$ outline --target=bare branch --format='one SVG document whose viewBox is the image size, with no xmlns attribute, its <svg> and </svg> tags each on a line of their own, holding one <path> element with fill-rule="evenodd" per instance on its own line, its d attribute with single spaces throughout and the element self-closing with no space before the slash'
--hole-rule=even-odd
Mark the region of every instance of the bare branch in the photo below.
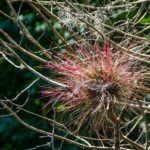
<svg viewBox="0 0 150 150">
<path fill-rule="evenodd" d="M 65 88 L 67 88 L 69 87 L 63 84 L 50 79 L 41 74 L 32 68 L 23 61 L 8 45 L 5 44 L 7 43 L 4 43 L 1 39 L 1 42 L 5 48 L 6 47 L 11 53 L 13 53 L 19 61 L 20 62 L 30 71 L 37 76 L 46 81 L 49 83 L 55 84 L 56 85 L 61 86 Z"/>
</svg>

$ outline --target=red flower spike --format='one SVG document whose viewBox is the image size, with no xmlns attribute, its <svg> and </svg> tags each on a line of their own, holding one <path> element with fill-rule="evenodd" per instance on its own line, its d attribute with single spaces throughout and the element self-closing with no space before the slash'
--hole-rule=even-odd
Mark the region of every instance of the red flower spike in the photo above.
<svg viewBox="0 0 150 150">
<path fill-rule="evenodd" d="M 109 73 L 110 75 L 111 67 L 111 54 L 110 41 L 108 40 L 107 39 L 104 43 L 104 47 L 105 57 L 104 72 L 104 81 L 106 82 L 110 82 Z"/>
<path fill-rule="evenodd" d="M 55 96 L 63 93 L 61 92 L 54 92 L 46 91 L 42 91 L 42 96 L 49 96 L 47 95 L 52 96 L 52 95 Z"/>
</svg>

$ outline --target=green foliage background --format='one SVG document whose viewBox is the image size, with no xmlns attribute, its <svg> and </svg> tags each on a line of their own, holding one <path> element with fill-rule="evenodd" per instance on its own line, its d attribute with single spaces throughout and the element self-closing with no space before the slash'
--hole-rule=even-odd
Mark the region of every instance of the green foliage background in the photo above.
<svg viewBox="0 0 150 150">
<path fill-rule="evenodd" d="M 44 144 L 51 141 L 47 138 L 39 138 L 40 135 L 24 127 L 11 116 L 6 117 L 0 117 L 0 150 L 11 150 L 13 149 L 22 150 L 35 147 L 38 145 Z M 31 73 L 26 70 L 19 70 L 15 69 L 7 62 L 0 57 L 0 98 L 2 99 L 5 97 L 10 98 L 14 98 L 20 90 L 26 87 L 35 77 Z M 47 48 L 55 44 L 51 41 L 55 41 L 58 45 L 59 41 L 52 31 L 47 26 L 36 14 L 28 5 L 23 5 L 21 9 L 22 13 L 24 13 L 23 20 L 28 28 L 29 31 L 37 40 L 44 32 L 45 36 L 38 40 L 45 48 Z M 0 15 L 0 28 L 4 30 L 14 39 L 19 42 L 22 41 L 21 45 L 36 52 L 36 47 L 29 43 L 27 39 L 23 37 L 18 28 L 12 21 Z M 47 84 L 41 81 L 30 89 L 30 100 L 25 108 L 26 108 L 40 114 L 42 113 L 41 106 L 43 105 L 43 101 L 41 98 L 40 90 L 41 92 L 41 85 Z M 51 130 L 51 128 L 48 123 L 40 120 L 36 118 L 30 116 L 23 112 L 21 112 L 19 116 L 23 117 L 26 122 L 42 129 Z M 113 22 L 121 20 L 126 19 L 126 12 L 116 11 L 112 12 L 112 18 Z M 21 56 L 29 63 L 27 64 L 37 66 L 36 69 L 41 70 L 46 73 L 44 74 L 50 75 L 44 67 L 37 63 L 32 60 L 26 56 Z M 10 14 L 10 10 L 7 6 L 5 0 L 0 0 L 0 9 Z M 65 143 L 61 149 L 68 150 L 80 150 L 80 148 L 76 146 L 70 145 Z M 145 16 L 140 22 L 140 26 L 150 23 L 150 16 Z M 28 93 L 24 93 L 19 99 L 21 104 L 27 97 Z M 95 5 L 99 5 L 99 2 L 94 0 L 89 0 L 86 2 Z M 134 10 L 136 11 L 131 12 L 128 17 L 132 18 L 138 10 Z M 52 24 L 59 30 L 58 24 L 53 20 L 51 20 Z M 61 142 L 56 140 L 55 143 L 58 148 Z M 42 147 L 43 150 L 52 149 L 49 147 Z M 148 36 L 148 32 L 146 31 L 143 36 Z M 1 109 L 0 114 L 4 114 L 3 109 Z M 103 1 L 102 5 L 106 3 L 106 1 Z M 80 2 L 85 2 L 84 0 L 80 0 Z M 16 5 L 17 10 L 20 7 Z M 111 21 L 110 24 L 114 24 Z M 66 35 L 65 31 L 63 34 Z M 127 29 L 130 30 L 130 28 Z"/>
<path fill-rule="evenodd" d="M 0 150 L 12 150 L 14 149 L 19 150 L 23 150 L 33 148 L 39 145 L 45 144 L 51 141 L 51 138 L 40 138 L 41 135 L 34 132 L 22 126 L 19 122 L 15 120 L 13 116 L 8 116 L 6 117 L 0 117 Z M 32 82 L 36 78 L 29 71 L 25 70 L 17 70 L 7 62 L 1 58 L 0 59 L 0 99 L 6 98 L 10 99 L 15 97 L 19 92 Z M 22 16 L 25 23 L 29 31 L 34 37 L 38 39 L 44 31 L 45 37 L 38 41 L 45 47 L 48 48 L 51 44 L 51 38 L 58 43 L 58 40 L 53 33 L 46 25 L 36 14 L 30 7 L 24 4 L 20 11 L 26 15 Z M 36 51 L 36 47 L 29 43 L 27 39 L 23 37 L 16 24 L 4 17 L 0 15 L 0 28 L 10 35 L 13 39 L 19 43 L 22 41 L 21 45 L 31 50 Z M 27 109 L 40 114 L 42 113 L 42 109 L 41 90 L 42 90 L 41 86 L 47 84 L 41 81 L 36 84 L 30 89 L 30 99 L 28 103 L 25 107 Z M 52 129 L 48 123 L 48 122 L 30 116 L 23 112 L 19 113 L 21 118 L 26 122 L 36 127 L 44 129 L 48 131 Z M 37 66 L 36 69 L 41 70 L 46 74 L 50 75 L 45 68 L 44 70 L 42 64 L 38 64 L 28 57 L 23 55 L 23 59 L 27 61 L 29 65 Z M 5 0 L 0 0 L 0 9 L 9 14 L 11 14 L 9 7 L 8 8 Z M 62 149 L 69 149 L 74 150 L 81 149 L 76 146 L 69 145 L 64 142 Z M 18 100 L 20 104 L 24 102 L 28 95 L 27 91 L 26 93 L 21 96 Z M 55 140 L 55 147 L 59 147 L 62 142 Z M 41 147 L 36 149 L 42 149 L 44 150 L 51 149 L 49 146 Z M 2 108 L 0 111 L 0 115 L 6 114 Z M 16 5 L 16 9 L 19 9 L 20 3 Z M 50 21 L 55 25 L 54 19 Z"/>
</svg>

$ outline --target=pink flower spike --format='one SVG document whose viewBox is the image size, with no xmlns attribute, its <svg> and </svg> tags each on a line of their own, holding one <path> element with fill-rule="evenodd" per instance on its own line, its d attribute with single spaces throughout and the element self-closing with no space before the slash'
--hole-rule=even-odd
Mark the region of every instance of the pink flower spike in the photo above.
<svg viewBox="0 0 150 150">
<path fill-rule="evenodd" d="M 50 96 L 55 95 L 53 96 L 63 93 L 61 92 L 55 92 L 45 91 L 40 92 L 42 93 L 42 96 L 47 96 L 48 95 Z"/>
<path fill-rule="evenodd" d="M 109 76 L 110 71 L 111 67 L 111 55 L 110 42 L 109 40 L 106 40 L 104 44 L 105 58 L 104 72 L 104 79 L 107 83 L 108 82 L 110 81 Z"/>
</svg>

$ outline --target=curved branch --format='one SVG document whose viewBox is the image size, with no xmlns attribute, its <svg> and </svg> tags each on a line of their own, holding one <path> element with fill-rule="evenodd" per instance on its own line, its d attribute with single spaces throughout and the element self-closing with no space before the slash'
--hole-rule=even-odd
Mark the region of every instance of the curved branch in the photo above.
<svg viewBox="0 0 150 150">
<path fill-rule="evenodd" d="M 31 67 L 24 62 L 20 57 L 20 56 L 15 53 L 6 43 L 1 40 L 0 41 L 4 47 L 6 47 L 10 52 L 14 54 L 18 61 L 22 63 L 27 69 L 37 76 L 49 83 L 56 84 L 54 85 L 60 86 L 66 88 L 68 88 L 68 86 L 63 84 L 50 79 L 46 77 Z"/>
</svg>

